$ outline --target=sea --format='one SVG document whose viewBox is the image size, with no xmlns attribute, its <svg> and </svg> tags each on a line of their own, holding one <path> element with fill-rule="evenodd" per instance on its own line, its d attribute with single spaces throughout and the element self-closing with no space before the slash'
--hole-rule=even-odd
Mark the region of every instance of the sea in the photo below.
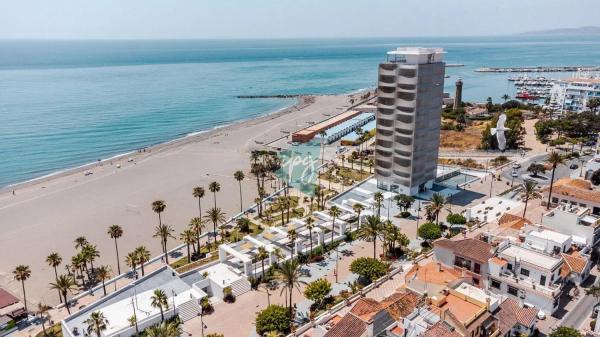
<svg viewBox="0 0 600 337">
<path fill-rule="evenodd" d="M 313 39 L 265 40 L 93 40 L 0 40 L 0 187 L 30 180 L 96 161 L 277 111 L 295 103 L 293 99 L 238 99 L 238 95 L 333 94 L 354 92 L 376 86 L 378 63 L 386 59 L 386 51 L 402 46 L 444 47 L 446 62 L 465 65 L 447 68 L 446 91 L 452 94 L 455 81 L 460 77 L 464 81 L 464 100 L 481 102 L 490 97 L 497 102 L 505 94 L 514 96 L 515 90 L 506 79 L 514 74 L 476 73 L 478 67 L 491 66 L 596 65 L 600 64 L 600 36 L 549 37 L 507 36 L 502 37 Z M 548 77 L 560 77 L 572 74 L 543 74 Z"/>
</svg>

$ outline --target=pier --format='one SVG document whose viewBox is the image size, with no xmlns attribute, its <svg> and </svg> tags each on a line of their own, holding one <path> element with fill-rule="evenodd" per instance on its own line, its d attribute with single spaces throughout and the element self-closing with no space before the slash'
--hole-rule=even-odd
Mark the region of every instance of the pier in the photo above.
<svg viewBox="0 0 600 337">
<path fill-rule="evenodd" d="M 237 98 L 246 99 L 266 98 L 295 98 L 305 96 L 312 96 L 309 94 L 287 94 L 283 95 L 242 95 L 236 96 Z"/>
<path fill-rule="evenodd" d="M 536 67 L 485 67 L 479 68 L 474 71 L 479 72 L 508 73 L 529 72 L 566 72 L 589 71 L 600 71 L 600 66 L 538 66 Z"/>
</svg>

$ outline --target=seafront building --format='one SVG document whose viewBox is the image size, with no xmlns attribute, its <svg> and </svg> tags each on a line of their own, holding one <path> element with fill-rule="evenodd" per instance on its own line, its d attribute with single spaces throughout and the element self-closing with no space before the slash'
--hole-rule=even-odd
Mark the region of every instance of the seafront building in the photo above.
<svg viewBox="0 0 600 337">
<path fill-rule="evenodd" d="M 600 78 L 595 77 L 585 76 L 578 74 L 576 77 L 555 81 L 550 92 L 550 102 L 549 106 L 553 109 L 560 112 L 580 112 L 588 110 L 587 103 L 593 98 L 600 98 Z"/>
<path fill-rule="evenodd" d="M 379 189 L 414 195 L 426 189 L 430 189 L 436 177 L 439 142 L 440 118 L 443 101 L 443 93 L 445 66 L 443 59 L 444 50 L 436 48 L 399 48 L 387 53 L 387 61 L 379 65 L 376 138 L 375 161 L 375 173 Z"/>
</svg>

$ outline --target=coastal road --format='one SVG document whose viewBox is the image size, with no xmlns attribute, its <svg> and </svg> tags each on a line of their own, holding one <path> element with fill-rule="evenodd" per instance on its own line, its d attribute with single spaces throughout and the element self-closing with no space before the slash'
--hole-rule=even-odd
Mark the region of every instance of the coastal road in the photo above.
<svg viewBox="0 0 600 337">
<path fill-rule="evenodd" d="M 593 307 L 596 302 L 595 298 L 589 295 L 585 295 L 565 316 L 562 321 L 560 325 L 565 326 L 571 327 L 579 329 L 584 322 L 590 315 Z"/>
</svg>

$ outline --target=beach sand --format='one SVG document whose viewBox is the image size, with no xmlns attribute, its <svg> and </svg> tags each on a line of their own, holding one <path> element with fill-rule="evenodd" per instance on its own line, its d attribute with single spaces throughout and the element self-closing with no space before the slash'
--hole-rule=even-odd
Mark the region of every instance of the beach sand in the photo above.
<svg viewBox="0 0 600 337">
<path fill-rule="evenodd" d="M 26 282 L 28 302 L 31 308 L 40 301 L 56 305 L 57 293 L 49 289 L 48 283 L 54 279 L 53 270 L 45 262 L 46 256 L 55 250 L 64 258 L 59 272 L 65 273 L 64 267 L 75 253 L 73 240 L 82 234 L 101 251 L 101 256 L 94 265 L 110 265 L 116 273 L 116 261 L 114 243 L 105 232 L 111 224 L 120 224 L 126 233 L 119 241 L 119 250 L 122 262 L 127 252 L 140 245 L 145 245 L 155 257 L 160 251 L 160 244 L 152 235 L 158 220 L 150 205 L 155 199 L 165 200 L 167 207 L 162 216 L 163 222 L 172 225 L 176 230 L 176 237 L 186 227 L 191 217 L 198 216 L 197 199 L 192 197 L 192 187 L 204 186 L 208 193 L 202 200 L 204 210 L 213 205 L 213 197 L 206 187 L 212 180 L 221 183 L 221 190 L 217 195 L 217 203 L 229 217 L 237 213 L 240 207 L 238 182 L 232 176 L 237 169 L 246 172 L 246 180 L 242 182 L 244 205 L 250 205 L 256 194 L 255 181 L 249 172 L 250 150 L 263 146 L 255 142 L 267 142 L 289 135 L 281 130 L 292 131 L 309 126 L 308 121 L 317 122 L 328 118 L 324 113 L 335 115 L 349 107 L 348 95 L 303 97 L 296 106 L 265 116 L 151 148 L 145 152 L 128 155 L 85 168 L 81 168 L 18 186 L 4 190 L 0 192 L 0 283 L 21 298 L 21 286 L 13 278 L 12 271 L 17 264 L 29 265 L 33 275 Z M 168 247 L 179 245 L 179 240 L 170 240 Z M 86 170 L 93 171 L 92 175 L 84 176 Z M 121 270 L 127 270 L 121 262 Z M 130 156 L 134 162 L 127 162 Z"/>
</svg>

